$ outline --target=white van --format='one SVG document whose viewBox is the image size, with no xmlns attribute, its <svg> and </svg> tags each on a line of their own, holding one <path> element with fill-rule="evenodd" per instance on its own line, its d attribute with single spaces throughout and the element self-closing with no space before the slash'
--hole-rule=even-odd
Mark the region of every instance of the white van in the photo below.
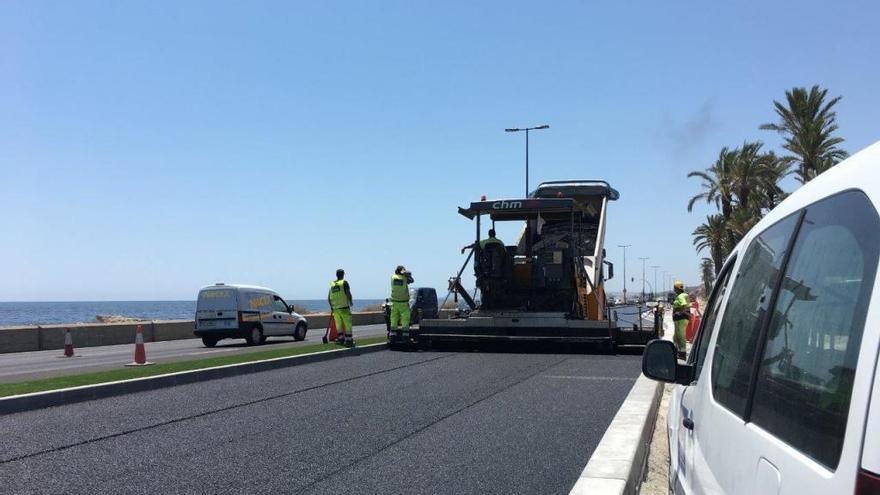
<svg viewBox="0 0 880 495">
<path fill-rule="evenodd" d="M 652 341 L 644 351 L 643 372 L 650 378 L 677 383 L 670 401 L 667 426 L 670 455 L 670 491 L 679 494 L 880 494 L 880 380 L 878 376 L 878 350 L 880 346 L 880 283 L 877 276 L 880 243 L 880 141 L 801 187 L 757 224 L 741 241 L 724 265 L 707 304 L 700 331 L 686 362 L 678 362 L 671 341 Z"/>
<path fill-rule="evenodd" d="M 217 283 L 200 289 L 198 297 L 195 319 L 195 335 L 201 337 L 205 346 L 212 347 L 220 340 L 226 338 L 244 338 L 250 346 L 262 344 L 268 336 L 292 336 L 297 342 L 305 339 L 308 326 L 307 320 L 296 312 L 275 292 L 266 288 L 252 286 Z"/>
</svg>

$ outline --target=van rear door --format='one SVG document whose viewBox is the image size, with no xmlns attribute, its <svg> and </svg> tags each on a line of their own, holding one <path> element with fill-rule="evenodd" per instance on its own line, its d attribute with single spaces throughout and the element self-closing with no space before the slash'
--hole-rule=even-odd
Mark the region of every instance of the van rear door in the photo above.
<svg viewBox="0 0 880 495">
<path fill-rule="evenodd" d="M 237 291 L 228 287 L 213 287 L 200 291 L 197 303 L 196 318 L 196 326 L 197 330 L 229 329 L 238 327 L 238 312 Z"/>
</svg>

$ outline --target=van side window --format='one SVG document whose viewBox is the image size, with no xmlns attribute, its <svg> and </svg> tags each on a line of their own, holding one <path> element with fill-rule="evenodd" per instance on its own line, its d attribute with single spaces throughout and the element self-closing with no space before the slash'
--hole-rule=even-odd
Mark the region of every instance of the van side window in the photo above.
<svg viewBox="0 0 880 495">
<path fill-rule="evenodd" d="M 278 296 L 274 296 L 273 301 L 273 310 L 277 312 L 288 312 L 288 309 L 284 301 Z"/>
<path fill-rule="evenodd" d="M 266 312 L 273 311 L 272 296 L 262 293 L 255 293 L 247 293 L 247 300 L 248 302 L 247 309 L 253 311 L 259 311 Z"/>
<path fill-rule="evenodd" d="M 744 417 L 758 341 L 758 335 L 764 323 L 770 302 L 793 231 L 799 220 L 799 214 L 794 214 L 771 226 L 753 240 L 746 251 L 729 297 L 727 306 L 718 331 L 713 357 L 711 377 L 713 394 L 716 400 L 738 416 Z"/>
<path fill-rule="evenodd" d="M 718 313 L 721 308 L 721 304 L 725 295 L 735 259 L 731 259 L 726 266 L 722 268 L 721 274 L 715 284 L 710 301 L 707 303 L 707 307 L 702 319 L 701 325 L 695 346 L 695 351 L 692 351 L 693 361 L 695 368 L 695 376 L 698 381 L 713 332 Z"/>
<path fill-rule="evenodd" d="M 880 218 L 864 194 L 854 191 L 835 196 L 808 207 L 786 271 L 767 332 L 767 338 L 756 381 L 751 421 L 831 469 L 837 468 L 843 443 L 852 388 L 866 315 L 877 269 L 880 240 Z"/>
</svg>

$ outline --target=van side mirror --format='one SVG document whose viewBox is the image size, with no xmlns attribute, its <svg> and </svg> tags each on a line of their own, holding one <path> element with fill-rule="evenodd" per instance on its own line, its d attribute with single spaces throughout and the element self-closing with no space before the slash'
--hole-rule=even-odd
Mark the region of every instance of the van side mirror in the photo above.
<svg viewBox="0 0 880 495">
<path fill-rule="evenodd" d="M 613 279 L 614 275 L 614 267 L 613 263 L 609 262 L 606 262 L 608 266 L 608 275 L 607 280 Z"/>
<path fill-rule="evenodd" d="M 658 381 L 688 385 L 692 383 L 694 378 L 694 366 L 685 364 L 680 364 L 677 359 L 677 350 L 674 344 L 666 340 L 656 339 L 649 342 L 644 350 L 642 364 L 642 371 L 645 376 Z"/>
</svg>

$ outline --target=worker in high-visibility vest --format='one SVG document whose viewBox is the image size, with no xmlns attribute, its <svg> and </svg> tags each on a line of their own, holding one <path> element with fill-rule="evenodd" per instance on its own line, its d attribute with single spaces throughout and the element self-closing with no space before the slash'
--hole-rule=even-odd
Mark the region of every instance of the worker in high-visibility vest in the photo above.
<svg viewBox="0 0 880 495">
<path fill-rule="evenodd" d="M 500 244 L 503 248 L 504 244 L 502 240 L 496 238 L 496 232 L 493 228 L 488 231 L 488 238 L 479 241 L 463 247 L 461 250 L 462 254 L 468 249 L 479 245 L 480 249 L 484 249 L 489 244 Z"/>
<path fill-rule="evenodd" d="M 344 280 L 345 273 L 343 269 L 336 270 L 336 280 L 330 284 L 328 296 L 328 302 L 331 307 L 332 317 L 334 320 L 339 336 L 336 342 L 351 348 L 354 345 L 352 323 L 352 317 L 351 308 L 353 304 L 353 300 L 348 282 Z"/>
<path fill-rule="evenodd" d="M 394 274 L 391 276 L 391 298 L 390 331 L 395 332 L 398 339 L 410 339 L 409 330 L 411 315 L 409 301 L 410 297 L 409 292 L 409 284 L 415 282 L 411 274 L 404 266 L 400 265 L 396 267 Z"/>
<path fill-rule="evenodd" d="M 678 350 L 679 357 L 683 358 L 686 354 L 686 338 L 685 336 L 687 327 L 690 320 L 690 304 L 688 295 L 684 289 L 683 281 L 675 280 L 673 287 L 676 296 L 672 304 L 673 308 L 672 317 L 675 326 L 673 340 Z"/>
</svg>

